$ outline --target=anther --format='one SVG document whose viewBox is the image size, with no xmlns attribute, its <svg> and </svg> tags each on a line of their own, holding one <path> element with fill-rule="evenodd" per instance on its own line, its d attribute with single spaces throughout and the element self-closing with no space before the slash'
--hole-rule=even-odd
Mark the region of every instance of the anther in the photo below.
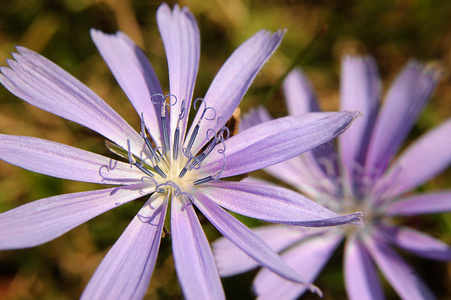
<svg viewBox="0 0 451 300">
<path fill-rule="evenodd" d="M 183 178 L 186 173 L 187 173 L 188 170 L 185 166 L 180 173 L 179 176 L 179 178 Z"/>
<path fill-rule="evenodd" d="M 174 137 L 173 152 L 173 157 L 174 161 L 177 160 L 178 156 L 179 147 L 179 143 L 180 131 L 178 126 L 175 131 Z"/>
<path fill-rule="evenodd" d="M 140 164 L 135 162 L 135 163 L 132 164 L 139 169 L 141 171 L 150 177 L 154 177 L 154 174 L 149 170 L 145 168 L 141 165 Z"/>
<path fill-rule="evenodd" d="M 155 165 L 154 168 L 155 172 L 159 174 L 162 178 L 166 178 L 167 176 L 161 169 L 158 165 Z"/>
<path fill-rule="evenodd" d="M 197 124 L 194 129 L 187 146 L 188 151 L 189 149 L 190 151 L 192 147 L 199 131 L 200 126 L 198 125 L 200 124 Z"/>
<path fill-rule="evenodd" d="M 167 126 L 167 122 L 165 114 L 166 112 L 166 108 L 164 104 L 161 109 L 161 117 L 162 129 L 164 146 L 164 150 L 165 152 L 169 152 L 169 139 Z"/>
<path fill-rule="evenodd" d="M 208 176 L 197 180 L 193 182 L 193 185 L 197 185 L 205 183 L 213 180 L 213 177 L 212 176 Z"/>
<path fill-rule="evenodd" d="M 141 136 L 144 140 L 147 147 L 151 153 L 152 157 L 150 158 L 154 158 L 156 163 L 158 163 L 160 159 L 152 145 L 152 144 L 150 140 L 147 136 L 147 132 L 144 121 L 144 117 L 142 113 L 141 116 L 141 132 L 140 134 Z"/>
</svg>

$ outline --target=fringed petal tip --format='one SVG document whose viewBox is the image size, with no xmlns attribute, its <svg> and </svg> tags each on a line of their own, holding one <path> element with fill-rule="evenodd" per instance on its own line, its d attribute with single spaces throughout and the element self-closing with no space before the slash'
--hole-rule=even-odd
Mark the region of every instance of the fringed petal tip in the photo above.
<svg viewBox="0 0 451 300">
<path fill-rule="evenodd" d="M 355 212 L 357 213 L 352 213 L 348 215 L 350 221 L 347 223 L 350 225 L 356 225 L 361 227 L 365 227 L 364 220 L 364 214 L 361 212 Z"/>
<path fill-rule="evenodd" d="M 171 10 L 170 6 L 166 3 L 162 3 L 158 9 L 157 12 L 157 18 L 158 16 L 158 15 L 167 14 L 169 15 L 178 14 L 181 12 L 183 14 L 187 17 L 194 20 L 194 16 L 191 13 L 188 7 L 185 6 L 181 8 L 180 7 L 178 4 L 175 4 L 172 10 Z"/>
<path fill-rule="evenodd" d="M 313 284 L 307 284 L 308 288 L 310 291 L 311 292 L 318 295 L 321 298 L 323 298 L 323 294 L 320 288 Z"/>
<path fill-rule="evenodd" d="M 357 111 L 346 111 L 353 114 L 354 120 L 358 118 L 363 116 L 363 113 L 359 110 L 355 110 Z"/>
<path fill-rule="evenodd" d="M 415 69 L 422 73 L 425 77 L 429 78 L 432 82 L 436 83 L 440 80 L 444 73 L 444 71 L 440 64 L 436 62 L 433 62 L 423 63 L 415 59 L 411 59 L 408 63 L 408 67 L 406 69 L 414 68 Z"/>
<path fill-rule="evenodd" d="M 339 114 L 346 115 L 349 121 L 350 122 L 345 123 L 344 126 L 345 127 L 338 127 L 340 128 L 336 131 L 341 131 L 340 135 L 341 134 L 346 130 L 359 118 L 363 116 L 363 113 L 359 110 L 352 111 L 350 110 L 344 110 L 336 113 Z"/>
<path fill-rule="evenodd" d="M 280 43 L 283 37 L 287 30 L 288 29 L 278 29 L 278 30 L 273 32 L 273 31 L 268 30 L 264 29 L 263 28 L 260 32 L 264 33 L 265 35 L 270 36 L 270 37 L 275 39 L 276 40 Z"/>
<path fill-rule="evenodd" d="M 355 225 L 363 227 L 365 226 L 364 224 L 363 213 L 361 212 L 354 212 L 356 213 L 351 213 L 346 215 L 335 218 L 328 219 L 328 220 L 330 224 L 329 226 L 350 225 Z M 334 219 L 336 219 L 336 222 L 333 222 Z"/>
</svg>

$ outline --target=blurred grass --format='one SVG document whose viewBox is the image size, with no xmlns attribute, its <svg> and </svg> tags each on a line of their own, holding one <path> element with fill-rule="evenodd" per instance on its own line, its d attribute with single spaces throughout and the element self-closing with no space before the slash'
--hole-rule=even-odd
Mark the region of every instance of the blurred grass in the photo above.
<svg viewBox="0 0 451 300">
<path fill-rule="evenodd" d="M 446 72 L 432 100 L 425 110 L 410 136 L 411 140 L 451 116 L 451 18 L 451 2 L 438 0 L 360 1 L 253 1 L 249 0 L 209 1 L 193 0 L 179 2 L 183 6 L 187 5 L 198 21 L 201 33 L 201 60 L 195 97 L 203 97 L 215 74 L 233 50 L 258 30 L 265 28 L 270 30 L 287 29 L 282 45 L 258 76 L 241 106 L 243 111 L 261 102 L 269 87 L 282 76 L 299 52 L 306 47 L 318 33 L 322 33 L 299 63 L 311 79 L 323 108 L 329 110 L 338 108 L 340 59 L 343 54 L 369 53 L 376 56 L 386 89 L 410 57 L 437 64 Z M 155 21 L 155 13 L 160 3 L 156 1 L 108 0 L 103 1 L 85 0 L 42 1 L 38 0 L 17 0 L 0 3 L 0 65 L 5 65 L 16 45 L 22 45 L 42 54 L 62 67 L 93 89 L 135 127 L 139 128 L 139 119 L 102 60 L 89 37 L 89 29 L 93 27 L 108 32 L 123 30 L 145 49 L 164 87 L 168 86 L 165 54 Z M 0 252 L 0 299 L 77 299 L 96 267 L 143 203 L 137 201 L 104 214 L 49 243 L 29 249 Z M 34 136 L 56 141 L 103 154 L 109 155 L 100 136 L 82 127 L 30 106 L 1 88 L 0 93 L 0 133 Z M 34 200 L 59 194 L 98 188 L 94 185 L 56 179 L 34 173 L 0 162 L 0 212 Z M 174 269 L 169 237 L 164 237 L 156 269 L 146 299 L 182 299 Z M 450 264 L 407 257 L 440 299 L 451 298 Z M 341 253 L 337 252 L 317 281 L 328 299 L 346 299 L 343 283 Z M 413 218 L 406 221 L 451 244 L 451 214 L 443 214 Z M 249 289 L 254 272 L 241 276 L 224 279 L 224 286 L 230 299 L 251 299 L 252 295 Z M 451 173 L 449 169 L 440 176 L 425 185 L 422 190 L 451 188 Z M 268 108 L 276 118 L 287 113 L 279 90 L 268 102 Z M 211 241 L 217 237 L 217 231 L 206 223 L 205 229 Z M 394 292 L 387 287 L 387 299 L 396 299 Z M 305 295 L 313 299 L 317 296 Z"/>
</svg>

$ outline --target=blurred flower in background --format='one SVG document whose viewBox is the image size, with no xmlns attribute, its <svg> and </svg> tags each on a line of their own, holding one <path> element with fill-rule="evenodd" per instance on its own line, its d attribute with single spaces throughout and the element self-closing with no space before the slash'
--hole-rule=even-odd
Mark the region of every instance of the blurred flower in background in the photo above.
<svg viewBox="0 0 451 300">
<path fill-rule="evenodd" d="M 301 65 L 315 87 L 323 109 L 328 112 L 338 110 L 340 68 L 338 62 L 343 53 L 372 53 L 376 58 L 386 88 L 410 56 L 425 61 L 437 60 L 445 73 L 437 88 L 435 99 L 428 104 L 408 137 L 410 142 L 451 116 L 451 78 L 448 74 L 451 66 L 451 2 L 438 0 L 420 1 L 338 1 L 270 0 L 266 1 L 242 0 L 218 1 L 184 0 L 177 3 L 188 7 L 199 23 L 202 48 L 201 61 L 196 82 L 196 95 L 205 95 L 214 76 L 231 53 L 244 41 L 262 28 L 275 31 L 282 27 L 287 29 L 283 42 L 256 78 L 240 105 L 243 111 L 261 104 L 269 88 L 286 72 L 301 48 L 308 49 L 297 63 Z M 145 51 L 163 87 L 169 87 L 165 49 L 156 28 L 155 12 L 162 1 L 144 0 L 64 0 L 60 1 L 16 0 L 2 3 L 0 13 L 0 65 L 4 65 L 19 44 L 46 56 L 87 85 L 119 112 L 135 129 L 139 129 L 141 120 L 99 54 L 89 35 L 90 28 L 97 28 L 110 33 L 119 30 L 125 33 Z M 0 299 L 74 299 L 79 297 L 94 272 L 110 248 L 144 204 L 144 200 L 139 199 L 125 204 L 84 223 L 49 243 L 26 249 L 0 252 Z M 90 130 L 21 101 L 5 89 L 0 88 L 0 133 L 33 136 L 59 142 L 117 159 L 105 146 L 103 137 Z M 60 179 L 28 171 L 0 161 L 0 213 L 36 199 L 99 188 L 94 184 Z M 161 242 L 159 254 L 146 299 L 175 299 L 183 297 L 174 268 L 170 237 L 166 236 Z M 403 255 L 440 299 L 449 299 L 450 269 L 447 263 L 417 259 L 413 256 Z M 348 299 L 343 284 L 342 257 L 338 250 L 316 281 L 329 299 Z M 402 218 L 408 224 L 451 244 L 451 213 Z M 250 287 L 255 274 L 249 273 L 222 279 L 227 297 L 231 299 L 254 299 Z M 420 188 L 422 192 L 451 187 L 451 171 L 447 170 Z M 274 117 L 286 116 L 286 110 L 282 95 L 276 93 L 265 106 Z M 201 222 L 209 241 L 213 241 L 220 233 L 202 217 Z M 257 220 L 236 216 L 248 226 L 262 225 Z M 400 298 L 388 287 L 385 291 L 387 299 Z M 302 298 L 317 299 L 316 295 L 305 293 Z M 257 176 L 269 176 L 262 172 L 256 172 Z M 167 1 L 172 6 L 176 1 Z M 316 35 L 315 43 L 309 46 Z M 382 275 L 382 284 L 387 285 Z"/>
<path fill-rule="evenodd" d="M 388 91 L 384 105 L 380 109 L 380 81 L 375 61 L 369 57 L 344 57 L 343 62 L 341 93 L 341 110 L 361 109 L 363 118 L 339 138 L 339 152 L 335 151 L 330 143 L 288 161 L 265 168 L 267 172 L 289 184 L 337 213 L 359 210 L 364 214 L 365 228 L 334 228 L 318 231 L 275 226 L 253 229 L 277 251 L 281 253 L 286 262 L 309 281 L 314 281 L 340 243 L 346 238 L 344 257 L 345 284 L 350 299 L 384 299 L 383 291 L 374 266 L 374 262 L 402 299 L 433 299 L 433 294 L 419 277 L 414 269 L 393 250 L 392 246 L 426 258 L 446 261 L 451 259 L 451 248 L 441 241 L 410 227 L 399 224 L 393 217 L 446 212 L 451 210 L 451 192 L 446 190 L 413 195 L 410 192 L 448 167 L 451 161 L 451 118 L 416 141 L 397 158 L 393 159 L 431 95 L 437 83 L 438 71 L 428 70 L 420 63 L 411 60 Z M 309 84 L 299 68 L 287 75 L 284 88 L 290 116 L 319 111 L 317 100 Z M 306 291 L 304 287 L 286 281 L 267 269 L 262 269 L 257 275 L 253 284 L 256 294 L 262 299 L 294 299 Z M 221 275 L 228 276 L 254 268 L 257 264 L 222 237 L 212 245 Z M 241 130 L 269 121 L 272 117 L 261 107 L 243 118 Z"/>
</svg>

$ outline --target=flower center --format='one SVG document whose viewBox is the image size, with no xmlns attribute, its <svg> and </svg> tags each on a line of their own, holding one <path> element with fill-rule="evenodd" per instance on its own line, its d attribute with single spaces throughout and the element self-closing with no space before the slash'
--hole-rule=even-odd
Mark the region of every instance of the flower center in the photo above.
<svg viewBox="0 0 451 300">
<path fill-rule="evenodd" d="M 185 144 L 184 130 L 188 116 L 189 109 L 185 101 L 180 102 L 180 111 L 175 128 L 170 128 L 170 123 L 167 117 L 168 111 L 168 107 L 173 107 L 178 104 L 176 98 L 172 95 L 164 96 L 160 94 L 152 95 L 152 103 L 157 106 L 160 112 L 161 136 L 161 146 L 149 134 L 143 116 L 141 116 L 141 130 L 140 134 L 145 143 L 145 148 L 143 152 L 145 155 L 144 159 L 139 159 L 131 153 L 129 144 L 128 154 L 130 165 L 134 166 L 144 173 L 142 180 L 148 180 L 154 183 L 156 188 L 154 191 L 164 193 L 171 193 L 176 196 L 184 192 L 184 188 L 185 184 L 198 185 L 214 180 L 218 180 L 223 170 L 214 175 L 204 176 L 198 170 L 201 166 L 204 160 L 215 150 L 219 153 L 225 155 L 225 144 L 222 143 L 229 137 L 229 130 L 225 125 L 221 116 L 216 118 L 216 113 L 213 108 L 207 107 L 203 99 L 196 99 L 194 103 L 195 108 L 198 101 L 202 101 L 205 106 L 186 143 Z M 206 131 L 208 143 L 197 153 L 192 154 L 192 149 L 195 142 L 199 135 L 199 131 L 203 120 L 215 120 L 213 119 L 222 120 L 222 128 L 217 132 L 212 129 Z M 176 99 L 172 102 L 166 103 L 166 99 Z M 170 140 L 170 136 L 173 136 L 173 141 Z"/>
<path fill-rule="evenodd" d="M 353 234 L 357 231 L 362 232 L 366 232 L 376 222 L 380 221 L 384 216 L 380 211 L 379 207 L 381 203 L 381 199 L 385 197 L 384 192 L 379 189 L 374 189 L 378 178 L 374 173 L 369 174 L 365 172 L 363 167 L 359 166 L 354 166 L 353 173 L 349 181 L 341 171 L 343 168 L 334 167 L 334 165 L 338 166 L 338 162 L 336 157 L 322 157 L 319 162 L 324 166 L 323 169 L 328 178 L 323 181 L 317 181 L 312 184 L 314 191 L 313 196 L 317 202 L 337 213 L 344 214 L 354 213 L 359 211 L 363 213 L 364 227 L 354 226 L 341 226 L 345 234 Z"/>
</svg>

